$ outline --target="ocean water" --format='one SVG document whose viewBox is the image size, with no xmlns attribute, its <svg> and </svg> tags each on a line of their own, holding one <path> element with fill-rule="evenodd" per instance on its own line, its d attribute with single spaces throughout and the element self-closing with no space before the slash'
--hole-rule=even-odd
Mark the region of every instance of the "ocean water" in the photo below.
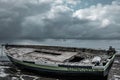
<svg viewBox="0 0 120 80">
<path fill-rule="evenodd" d="M 44 45 L 59 46 L 74 47 L 91 48 L 100 49 L 108 49 L 110 45 L 111 46 L 112 46 L 118 51 L 120 51 L 120 40 L 82 40 L 68 39 L 44 39 L 46 40 L 42 39 L 44 40 L 22 40 L 8 41 L 2 41 L 1 44 L 3 43 L 18 44 L 31 44 L 40 45 Z"/>
<path fill-rule="evenodd" d="M 45 40 L 24 40 L 8 41 L 2 41 L 0 44 L 6 43 L 13 44 L 24 44 L 45 45 L 58 46 L 73 47 L 91 48 L 98 49 L 108 49 L 110 45 L 111 46 L 112 46 L 118 51 L 118 55 L 120 51 L 120 40 L 77 40 L 69 39 L 65 40 L 61 39 L 47 39 Z M 58 80 L 60 79 L 55 79 L 51 78 L 41 77 L 41 76 L 30 73 L 24 72 L 15 67 L 7 66 L 2 66 L 0 65 L 0 80 Z M 118 58 L 116 58 L 112 68 L 111 69 L 110 73 L 109 78 L 108 80 L 120 80 L 120 57 Z M 2 55 L 1 53 L 2 52 L 0 47 L 0 54 L 1 55 L 5 56 L 3 57 L 0 56 L 0 58 L 1 60 L 2 58 L 7 59 L 5 54 L 3 53 Z M 2 62 L 0 62 L 1 65 Z M 81 80 L 80 78 L 79 80 Z"/>
<path fill-rule="evenodd" d="M 109 47 L 110 46 L 111 46 L 116 49 L 116 50 L 118 53 L 119 55 L 120 49 L 120 40 L 82 40 L 68 39 L 43 39 L 41 40 L 22 40 L 8 41 L 0 41 L 0 44 L 7 44 L 5 43 L 12 44 L 26 44 L 31 45 L 29 44 L 34 45 L 43 45 L 58 46 L 73 47 L 87 48 L 100 49 L 108 49 Z M 1 51 L 1 47 L 0 49 Z"/>
</svg>

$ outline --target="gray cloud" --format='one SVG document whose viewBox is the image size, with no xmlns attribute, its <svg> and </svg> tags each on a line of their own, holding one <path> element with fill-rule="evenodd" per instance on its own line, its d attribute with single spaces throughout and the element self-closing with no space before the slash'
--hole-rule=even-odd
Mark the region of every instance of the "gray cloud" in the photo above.
<svg viewBox="0 0 120 80">
<path fill-rule="evenodd" d="M 78 5 L 75 1 L 74 4 L 71 4 L 72 0 L 66 4 L 64 1 L 56 0 L 57 1 L 51 0 L 17 0 L 19 1 L 14 0 L 8 1 L 10 0 L 1 0 L 0 3 L 0 38 L 3 39 L 36 39 L 53 38 L 57 39 L 60 38 L 67 39 L 65 38 L 82 39 L 120 39 L 120 34 L 119 36 L 120 30 L 120 18 L 117 16 L 119 16 L 120 8 L 119 1 L 113 1 L 112 4 L 107 5 L 97 4 L 96 6 L 92 6 L 87 8 L 81 9 L 75 11 L 73 7 L 70 6 L 73 6 Z M 69 3 L 69 7 L 68 5 Z"/>
<path fill-rule="evenodd" d="M 32 3 L 32 0 L 31 1 L 29 0 L 23 1 L 25 0 L 17 0 L 19 1 L 14 0 L 8 1 L 10 0 L 1 0 L 0 3 L 0 38 L 3 39 L 14 39 L 22 37 L 22 33 L 23 29 L 21 25 L 24 20 L 25 17 L 39 14 L 46 12 L 49 8 L 50 10 L 51 4 L 48 3 L 50 2 L 43 2 L 45 1 L 39 2 L 37 2 L 33 1 Z"/>
</svg>

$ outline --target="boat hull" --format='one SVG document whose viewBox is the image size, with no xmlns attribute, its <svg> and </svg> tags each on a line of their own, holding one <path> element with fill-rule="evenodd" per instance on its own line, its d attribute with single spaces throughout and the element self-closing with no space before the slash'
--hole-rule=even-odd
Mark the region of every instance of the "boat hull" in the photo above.
<svg viewBox="0 0 120 80">
<path fill-rule="evenodd" d="M 96 80 L 96 78 L 101 79 L 102 77 L 102 80 L 104 80 L 105 77 L 105 80 L 106 80 L 107 77 L 110 69 L 112 65 L 113 61 L 111 62 L 108 68 L 104 71 L 92 71 L 94 72 L 90 71 L 91 72 L 83 71 L 85 72 L 79 71 L 68 71 L 54 70 L 47 69 L 34 67 L 22 64 L 21 63 L 17 61 L 13 58 L 10 56 L 7 57 L 12 61 L 12 62 L 14 65 L 23 70 L 31 71 L 41 75 L 42 76 L 52 77 L 59 78 L 71 78 L 69 79 L 76 78 L 86 78 L 84 79 L 88 78 L 87 79 L 91 78 L 95 78 Z"/>
</svg>

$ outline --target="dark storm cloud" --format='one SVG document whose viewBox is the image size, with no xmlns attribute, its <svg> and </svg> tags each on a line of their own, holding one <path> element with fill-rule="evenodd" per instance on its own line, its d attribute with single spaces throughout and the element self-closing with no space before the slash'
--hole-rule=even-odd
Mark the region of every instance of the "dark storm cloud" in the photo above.
<svg viewBox="0 0 120 80">
<path fill-rule="evenodd" d="M 119 32 L 120 34 L 120 17 L 119 19 L 120 6 L 119 4 L 120 2 L 115 0 L 110 2 L 112 4 L 106 4 L 94 3 L 97 5 L 92 5 L 83 9 L 81 9 L 75 10 L 73 6 L 77 6 L 82 3 L 80 0 L 70 0 L 65 2 L 65 0 L 21 0 L 15 1 L 17 0 L 11 0 L 11 2 L 8 1 L 10 0 L 1 0 L 0 3 L 0 38 L 2 38 L 6 39 L 6 38 L 10 39 L 12 38 L 16 38 L 21 39 L 19 38 L 28 39 L 35 39 L 52 38 L 59 39 L 57 38 L 62 38 L 67 39 L 65 38 L 82 39 L 120 39 Z M 104 3 L 109 3 L 107 2 L 106 2 Z"/>
<path fill-rule="evenodd" d="M 0 13 L 1 13 L 0 18 L 0 37 L 3 38 L 9 38 L 15 36 L 21 32 L 19 32 L 20 30 L 20 26 L 19 26 L 21 21 L 21 17 L 20 19 L 18 15 L 17 14 L 17 13 L 10 12 L 5 10 L 1 11 L 3 10 L 1 8 Z"/>
<path fill-rule="evenodd" d="M 35 15 L 46 12 L 50 7 L 50 3 L 49 5 L 46 1 L 45 3 L 43 2 L 39 3 L 39 2 L 34 3 L 34 1 L 32 2 L 22 0 L 18 0 L 18 2 L 14 0 L 8 1 L 10 0 L 1 0 L 0 3 L 0 38 L 2 39 L 6 39 L 19 38 L 23 36 L 21 36 L 22 32 L 23 28 L 22 29 L 21 23 L 23 22 L 24 18 L 28 16 Z M 44 10 L 43 8 L 44 6 Z"/>
</svg>

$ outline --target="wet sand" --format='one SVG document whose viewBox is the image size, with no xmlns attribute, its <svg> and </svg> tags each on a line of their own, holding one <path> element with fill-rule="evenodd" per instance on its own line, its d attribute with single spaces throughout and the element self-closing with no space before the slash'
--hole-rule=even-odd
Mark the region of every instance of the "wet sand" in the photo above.
<svg viewBox="0 0 120 80">
<path fill-rule="evenodd" d="M 11 64 L 12 65 L 6 66 L 0 66 L 0 80 L 58 80 L 60 79 L 56 79 L 54 78 L 55 79 L 52 78 L 40 77 L 40 75 L 35 74 L 31 72 L 28 72 L 22 71 L 16 67 Z M 115 58 L 115 59 L 112 67 L 109 74 L 108 80 L 120 80 L 120 56 L 118 57 Z M 0 62 L 1 65 L 3 63 L 1 62 Z M 80 79 L 79 79 L 77 80 L 82 80 Z"/>
<path fill-rule="evenodd" d="M 120 56 L 118 57 L 116 57 L 114 61 L 114 63 L 110 71 L 108 80 L 120 80 Z"/>
</svg>

